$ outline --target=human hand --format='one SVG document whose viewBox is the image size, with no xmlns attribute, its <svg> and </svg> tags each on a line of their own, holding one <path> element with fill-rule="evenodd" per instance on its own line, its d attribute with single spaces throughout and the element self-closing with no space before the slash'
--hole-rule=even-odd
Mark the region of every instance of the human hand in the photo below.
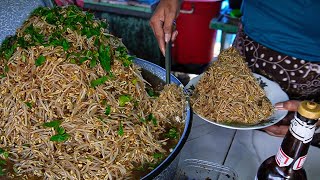
<svg viewBox="0 0 320 180">
<path fill-rule="evenodd" d="M 281 102 L 276 104 L 275 107 L 278 110 L 286 110 L 290 111 L 285 118 L 280 121 L 280 122 L 276 124 L 263 129 L 264 131 L 270 135 L 279 137 L 283 137 L 287 132 L 289 127 L 290 122 L 293 118 L 294 116 L 294 112 L 296 112 L 300 103 L 300 101 L 292 100 L 288 100 L 290 101 Z"/>
<path fill-rule="evenodd" d="M 160 0 L 160 1 L 153 15 L 150 20 L 150 25 L 156 38 L 158 42 L 159 47 L 163 55 L 165 55 L 165 43 L 170 41 L 170 38 L 173 42 L 174 41 L 178 33 L 176 30 L 173 33 L 173 23 L 174 21 L 177 17 L 179 13 L 180 8 L 180 4 L 179 0 Z"/>
</svg>

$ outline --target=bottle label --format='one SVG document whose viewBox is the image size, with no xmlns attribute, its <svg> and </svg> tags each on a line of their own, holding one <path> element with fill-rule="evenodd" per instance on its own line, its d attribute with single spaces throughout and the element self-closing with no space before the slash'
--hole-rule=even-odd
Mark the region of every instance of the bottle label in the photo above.
<svg viewBox="0 0 320 180">
<path fill-rule="evenodd" d="M 307 123 L 302 121 L 295 115 L 295 117 L 292 121 L 290 125 L 290 126 L 289 130 L 294 137 L 299 140 L 303 142 L 303 143 L 307 143 L 311 141 L 313 137 L 316 127 L 316 125 L 307 125 Z"/>
<path fill-rule="evenodd" d="M 284 153 L 281 147 L 280 148 L 275 158 L 276 162 L 277 163 L 279 167 L 283 167 L 288 166 L 292 163 L 294 159 L 290 157 Z"/>
<path fill-rule="evenodd" d="M 295 162 L 293 166 L 293 170 L 297 170 L 301 169 L 306 159 L 307 155 L 304 156 L 300 157 L 295 161 Z"/>
</svg>

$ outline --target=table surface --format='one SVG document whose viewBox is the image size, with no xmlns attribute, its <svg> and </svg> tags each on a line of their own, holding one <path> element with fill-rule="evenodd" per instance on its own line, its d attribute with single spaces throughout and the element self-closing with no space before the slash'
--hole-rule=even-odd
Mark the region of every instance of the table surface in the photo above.
<svg viewBox="0 0 320 180">
<path fill-rule="evenodd" d="M 269 135 L 261 131 L 255 130 L 233 130 L 220 127 L 209 123 L 201 119 L 196 115 L 194 115 L 193 124 L 190 135 L 185 145 L 182 150 L 180 158 L 180 166 L 184 159 L 198 159 L 217 163 L 231 168 L 238 174 L 239 180 L 253 180 L 258 168 L 263 161 L 269 157 L 276 154 L 278 149 L 279 148 L 283 138 L 275 137 Z M 320 157 L 320 148 L 311 146 L 309 150 L 308 157 L 304 165 L 309 180 L 317 180 L 320 176 L 319 165 L 320 167 L 320 160 L 316 157 Z"/>
</svg>

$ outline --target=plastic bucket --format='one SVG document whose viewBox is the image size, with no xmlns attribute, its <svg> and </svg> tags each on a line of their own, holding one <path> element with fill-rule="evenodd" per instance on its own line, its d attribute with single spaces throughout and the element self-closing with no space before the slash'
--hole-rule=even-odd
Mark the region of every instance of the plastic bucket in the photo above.
<svg viewBox="0 0 320 180">
<path fill-rule="evenodd" d="M 213 54 L 213 50 L 214 44 L 216 37 L 216 30 L 209 29 L 210 22 L 212 18 L 219 16 L 221 8 L 222 0 L 186 0 L 182 3 L 180 13 L 176 22 L 176 27 L 179 33 L 175 42 L 175 45 L 173 49 L 173 59 L 176 63 L 181 64 L 206 64 L 210 62 L 212 58 Z"/>
</svg>

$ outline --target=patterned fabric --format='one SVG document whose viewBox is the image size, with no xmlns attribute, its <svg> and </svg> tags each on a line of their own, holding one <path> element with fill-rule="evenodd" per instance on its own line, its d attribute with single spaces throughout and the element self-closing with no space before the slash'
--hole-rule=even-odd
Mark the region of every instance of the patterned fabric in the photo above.
<svg viewBox="0 0 320 180">
<path fill-rule="evenodd" d="M 306 60 L 293 57 L 274 51 L 254 41 L 244 33 L 242 28 L 240 24 L 240 26 L 236 38 L 233 44 L 246 59 L 248 65 L 252 71 L 256 73 L 261 74 L 278 83 L 282 89 L 286 92 L 291 100 L 295 99 L 298 100 L 312 100 L 320 103 L 320 62 L 311 62 Z M 311 144 L 315 146 L 320 147 L 320 128 L 318 127 L 315 134 Z M 293 117 L 293 113 L 289 112 L 287 116 L 283 120 L 278 123 L 278 125 L 290 124 L 290 121 Z"/>
<path fill-rule="evenodd" d="M 235 46 L 246 59 L 248 64 L 252 71 L 256 73 L 261 74 L 278 83 L 283 90 L 289 95 L 290 99 L 305 100 L 314 100 L 319 102 L 320 98 L 320 62 L 312 62 L 302 59 L 295 58 L 272 50 L 254 41 L 248 37 L 241 29 L 238 33 L 233 45 Z"/>
</svg>

